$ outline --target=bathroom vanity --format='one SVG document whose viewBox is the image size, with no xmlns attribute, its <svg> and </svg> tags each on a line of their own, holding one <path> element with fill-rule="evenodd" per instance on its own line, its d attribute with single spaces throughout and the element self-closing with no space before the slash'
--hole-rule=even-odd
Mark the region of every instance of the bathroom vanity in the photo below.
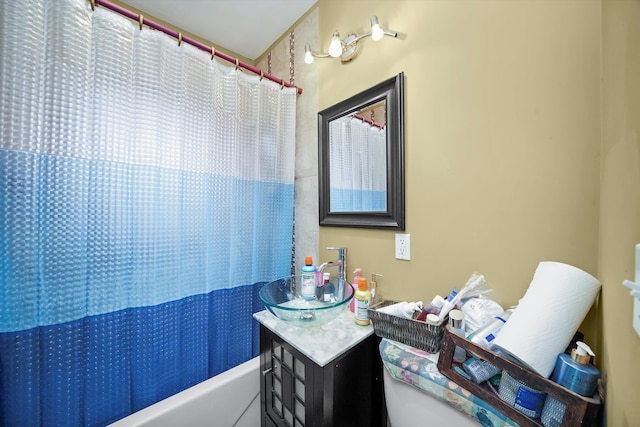
<svg viewBox="0 0 640 427">
<path fill-rule="evenodd" d="M 323 326 L 307 329 L 293 326 L 277 318 L 267 311 L 258 312 L 254 316 L 260 324 L 261 408 L 261 427 L 284 426 L 288 427 L 317 426 L 386 426 L 387 420 L 383 394 L 382 365 L 378 351 L 379 338 L 374 334 L 371 326 L 362 327 L 355 324 L 353 313 L 347 310 L 337 318 Z"/>
</svg>

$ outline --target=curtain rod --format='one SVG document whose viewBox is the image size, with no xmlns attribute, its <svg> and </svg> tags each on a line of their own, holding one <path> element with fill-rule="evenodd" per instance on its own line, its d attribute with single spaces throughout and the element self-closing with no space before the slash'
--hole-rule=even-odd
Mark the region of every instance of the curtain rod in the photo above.
<svg viewBox="0 0 640 427">
<path fill-rule="evenodd" d="M 378 123 L 368 119 L 358 114 L 354 114 L 353 117 L 365 123 L 370 125 L 370 126 L 379 128 L 380 130 L 384 129 L 384 125 Z"/>
<path fill-rule="evenodd" d="M 95 10 L 95 3 L 131 19 L 139 22 L 140 28 L 144 25 L 162 32 L 178 40 L 179 45 L 183 42 L 191 45 L 212 55 L 212 59 L 216 56 L 227 61 L 235 64 L 237 70 L 239 68 L 245 69 L 269 80 L 279 83 L 283 87 L 292 87 L 296 88 L 297 94 L 302 94 L 302 89 L 270 74 L 264 72 L 258 68 L 243 62 L 238 59 L 218 51 L 214 48 L 199 42 L 186 36 L 181 33 L 161 25 L 144 17 L 142 14 L 135 13 L 127 9 L 105 0 L 88 0 L 91 4 L 92 10 Z"/>
</svg>

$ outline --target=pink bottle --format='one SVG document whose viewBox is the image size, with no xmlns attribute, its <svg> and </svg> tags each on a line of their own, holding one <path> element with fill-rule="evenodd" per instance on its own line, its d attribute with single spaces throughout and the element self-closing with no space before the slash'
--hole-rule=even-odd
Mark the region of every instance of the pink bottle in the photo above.
<svg viewBox="0 0 640 427">
<path fill-rule="evenodd" d="M 352 286 L 354 290 L 354 296 L 358 288 L 362 270 L 360 268 L 356 268 L 354 272 L 354 277 L 353 281 Z M 350 303 L 350 310 L 351 312 L 355 312 L 355 298 L 353 298 Z"/>
<path fill-rule="evenodd" d="M 430 304 L 423 308 L 422 312 L 416 317 L 416 320 L 426 322 L 427 318 L 427 315 L 431 314 L 438 315 L 445 301 L 440 295 L 436 295 L 433 299 Z"/>
</svg>

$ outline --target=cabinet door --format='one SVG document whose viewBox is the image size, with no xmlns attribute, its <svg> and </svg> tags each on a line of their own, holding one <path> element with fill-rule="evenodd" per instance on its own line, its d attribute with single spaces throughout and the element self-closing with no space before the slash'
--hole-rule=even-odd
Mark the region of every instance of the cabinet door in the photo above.
<svg viewBox="0 0 640 427">
<path fill-rule="evenodd" d="M 261 326 L 261 361 L 265 373 L 262 382 L 262 400 L 264 416 L 268 416 L 270 422 L 279 427 L 297 427 L 312 426 L 313 413 L 311 413 L 313 394 L 310 388 L 313 383 L 313 362 L 304 356 L 266 329 Z M 269 425 L 269 421 L 263 420 L 265 426 Z"/>
<path fill-rule="evenodd" d="M 363 427 L 379 427 L 386 426 L 386 413 L 382 380 L 382 366 L 378 351 L 379 338 L 373 335 L 341 355 L 325 366 L 321 367 L 261 324 L 260 329 L 261 367 L 264 374 L 261 383 L 262 427 Z"/>
</svg>

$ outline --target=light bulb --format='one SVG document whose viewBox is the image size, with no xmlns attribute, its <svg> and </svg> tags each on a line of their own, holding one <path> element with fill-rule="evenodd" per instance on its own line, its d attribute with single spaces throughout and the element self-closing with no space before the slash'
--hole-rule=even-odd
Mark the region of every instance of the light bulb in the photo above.
<svg viewBox="0 0 640 427">
<path fill-rule="evenodd" d="M 305 52 L 304 61 L 306 64 L 310 64 L 314 61 L 309 44 L 306 44 L 305 47 Z"/>
<path fill-rule="evenodd" d="M 338 31 L 335 31 L 332 38 L 329 48 L 328 52 L 331 57 L 339 57 L 341 56 L 343 52 L 342 45 Z"/>
<path fill-rule="evenodd" d="M 380 26 L 378 20 L 376 16 L 372 16 L 370 20 L 371 22 L 371 30 L 372 38 L 375 42 L 376 41 L 380 40 L 384 35 L 384 31 Z"/>
</svg>

